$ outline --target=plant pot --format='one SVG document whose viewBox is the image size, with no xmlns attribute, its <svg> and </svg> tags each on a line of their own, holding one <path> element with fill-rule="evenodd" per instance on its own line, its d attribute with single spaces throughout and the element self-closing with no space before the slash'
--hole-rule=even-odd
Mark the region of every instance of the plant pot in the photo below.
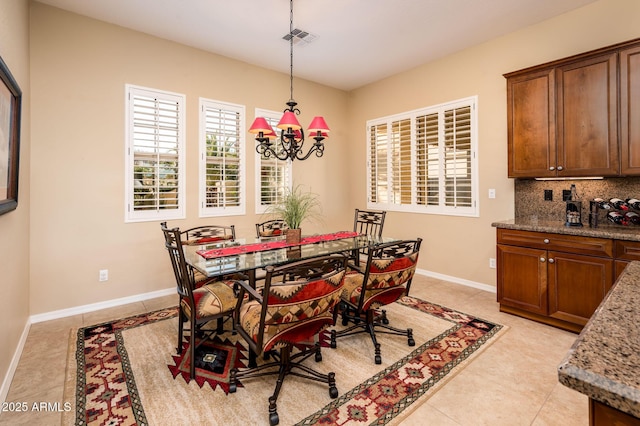
<svg viewBox="0 0 640 426">
<path fill-rule="evenodd" d="M 286 253 L 287 257 L 288 260 L 295 259 L 300 259 L 301 257 L 301 249 L 300 245 L 295 247 L 290 247 L 286 249 Z"/>
<path fill-rule="evenodd" d="M 299 228 L 297 229 L 287 229 L 286 232 L 286 242 L 292 244 L 299 244 L 301 241 L 301 229 Z"/>
</svg>

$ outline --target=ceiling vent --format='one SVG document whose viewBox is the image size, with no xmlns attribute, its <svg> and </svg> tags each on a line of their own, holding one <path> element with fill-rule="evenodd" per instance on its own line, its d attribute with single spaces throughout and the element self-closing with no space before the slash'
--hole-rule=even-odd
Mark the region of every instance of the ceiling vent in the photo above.
<svg viewBox="0 0 640 426">
<path fill-rule="evenodd" d="M 293 38 L 293 44 L 299 46 L 305 46 L 315 40 L 317 36 L 313 34 L 307 32 L 296 28 L 289 33 L 282 37 L 282 38 L 288 42 Z"/>
</svg>

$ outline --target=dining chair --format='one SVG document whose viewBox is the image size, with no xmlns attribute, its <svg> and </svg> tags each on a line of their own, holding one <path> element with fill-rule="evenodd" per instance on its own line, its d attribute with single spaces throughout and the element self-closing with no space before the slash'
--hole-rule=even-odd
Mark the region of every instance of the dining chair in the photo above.
<svg viewBox="0 0 640 426">
<path fill-rule="evenodd" d="M 235 240 L 236 236 L 235 229 L 235 225 L 204 225 L 202 226 L 194 227 L 181 232 L 183 244 L 192 245 L 198 245 L 227 240 Z"/>
<path fill-rule="evenodd" d="M 342 326 L 352 325 L 346 329 L 338 331 L 334 329 L 331 332 L 331 348 L 337 348 L 336 339 L 359 333 L 367 333 L 372 338 L 375 353 L 374 358 L 376 364 L 382 364 L 380 344 L 377 339 L 376 333 L 403 335 L 407 337 L 409 347 L 415 345 L 412 328 L 402 329 L 391 326 L 385 311 L 379 308 L 394 302 L 403 296 L 409 294 L 411 283 L 417 265 L 421 238 L 414 240 L 407 240 L 383 244 L 370 249 L 365 267 L 362 271 L 358 269 L 345 275 L 345 283 L 341 297 L 341 301 L 334 311 L 334 325 L 339 314 L 342 318 Z"/>
<path fill-rule="evenodd" d="M 281 236 L 288 227 L 283 219 L 274 219 L 259 223 L 256 223 L 256 238 L 267 238 Z"/>
<path fill-rule="evenodd" d="M 353 230 L 363 235 L 369 235 L 378 237 L 382 236 L 383 229 L 386 213 L 386 211 L 360 210 L 356 208 L 354 218 L 354 225 Z"/>
<path fill-rule="evenodd" d="M 186 322 L 189 321 L 190 378 L 195 379 L 195 348 L 215 333 L 219 334 L 224 332 L 224 321 L 230 319 L 233 323 L 233 316 L 237 303 L 237 295 L 234 287 L 238 286 L 239 281 L 228 280 L 224 281 L 210 281 L 196 289 L 193 269 L 188 266 L 185 257 L 179 228 L 168 229 L 166 222 L 162 222 L 161 227 L 165 240 L 165 245 L 170 257 L 177 285 L 177 290 L 179 297 L 179 319 L 177 353 L 182 354 L 183 336 Z M 216 319 L 217 323 L 216 328 L 204 330 L 203 326 Z M 196 344 L 196 335 L 200 335 L 200 341 Z"/>
<path fill-rule="evenodd" d="M 381 237 L 382 235 L 386 212 L 386 211 L 363 210 L 355 208 L 355 210 L 353 230 L 362 235 L 366 235 L 376 237 Z M 358 266 L 361 262 L 366 261 L 367 249 L 365 248 L 358 251 L 357 250 L 352 253 L 351 258 L 352 263 Z"/>
<path fill-rule="evenodd" d="M 277 401 L 285 376 L 290 375 L 329 384 L 329 397 L 336 398 L 338 394 L 334 372 L 323 374 L 302 363 L 313 354 L 317 363 L 323 360 L 317 335 L 333 323 L 332 307 L 339 301 L 346 269 L 346 257 L 342 255 L 329 255 L 277 266 L 267 266 L 264 286 L 259 292 L 243 281 L 238 297 L 242 301 L 247 293 L 247 299 L 237 308 L 235 328 L 250 347 L 248 369 L 232 369 L 230 375 L 230 392 L 236 392 L 238 381 L 268 375 L 277 375 L 275 390 L 268 400 L 270 425 L 278 425 Z M 264 362 L 258 366 L 257 359 L 262 354 Z"/>
</svg>

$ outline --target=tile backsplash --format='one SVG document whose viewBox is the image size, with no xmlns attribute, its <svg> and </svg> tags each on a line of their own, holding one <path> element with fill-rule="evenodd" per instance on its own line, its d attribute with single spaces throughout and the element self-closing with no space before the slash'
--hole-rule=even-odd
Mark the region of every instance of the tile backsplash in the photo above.
<svg viewBox="0 0 640 426">
<path fill-rule="evenodd" d="M 628 178 L 608 178 L 596 180 L 566 180 L 559 181 L 515 180 L 515 219 L 526 218 L 533 218 L 544 221 L 565 221 L 566 204 L 563 200 L 563 190 L 569 190 L 572 184 L 576 185 L 577 200 L 582 202 L 582 224 L 587 227 L 589 223 L 589 202 L 595 198 L 602 198 L 606 200 L 613 198 L 619 198 L 625 200 L 629 198 L 640 198 L 640 177 L 630 177 Z M 544 195 L 545 190 L 552 190 L 553 201 L 546 201 Z"/>
</svg>

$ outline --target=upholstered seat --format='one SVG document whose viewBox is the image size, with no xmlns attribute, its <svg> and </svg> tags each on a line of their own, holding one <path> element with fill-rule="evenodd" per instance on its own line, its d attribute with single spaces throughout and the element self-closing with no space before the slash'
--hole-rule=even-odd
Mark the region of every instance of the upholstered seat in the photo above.
<svg viewBox="0 0 640 426">
<path fill-rule="evenodd" d="M 195 319 L 197 320 L 230 312 L 236 307 L 237 299 L 233 287 L 236 281 L 224 281 L 222 282 L 212 282 L 204 285 L 193 291 L 193 296 L 195 307 Z M 182 308 L 186 316 L 192 318 L 191 306 L 186 298 L 182 298 L 180 302 Z"/>
<path fill-rule="evenodd" d="M 334 311 L 334 325 L 338 315 L 342 316 L 342 325 L 354 324 L 341 331 L 331 330 L 331 347 L 336 348 L 338 338 L 360 333 L 368 333 L 373 342 L 375 351 L 374 359 L 376 364 L 381 364 L 381 350 L 376 335 L 376 330 L 381 333 L 394 334 L 399 334 L 407 336 L 409 346 L 415 345 L 411 327 L 403 330 L 389 325 L 389 321 L 384 310 L 379 313 L 378 308 L 394 302 L 404 295 L 408 295 L 417 264 L 421 239 L 388 243 L 372 248 L 369 252 L 364 270 L 356 270 L 347 274 L 341 295 L 341 302 Z"/>
</svg>

